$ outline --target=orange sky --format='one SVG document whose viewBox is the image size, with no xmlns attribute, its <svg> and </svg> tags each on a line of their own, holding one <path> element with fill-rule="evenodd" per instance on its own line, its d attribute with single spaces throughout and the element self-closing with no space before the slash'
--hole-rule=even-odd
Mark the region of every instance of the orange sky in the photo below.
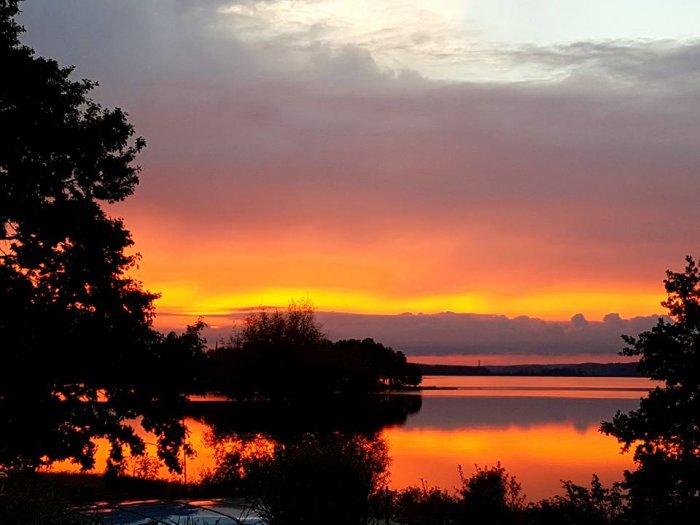
<svg viewBox="0 0 700 525">
<path fill-rule="evenodd" d="M 139 209 L 131 209 L 128 222 L 143 258 L 135 274 L 147 288 L 162 293 L 157 310 L 163 313 L 197 315 L 225 314 L 239 309 L 263 305 L 286 306 L 291 300 L 310 299 L 317 310 L 387 314 L 407 312 L 435 313 L 444 311 L 503 314 L 510 317 L 525 315 L 551 320 L 565 320 L 577 313 L 584 313 L 587 318 L 600 320 L 606 313 L 617 312 L 624 318 L 661 312 L 660 302 L 664 297 L 661 281 L 662 271 L 646 280 L 637 275 L 626 275 L 626 268 L 591 268 L 590 261 L 573 259 L 569 264 L 556 264 L 547 257 L 551 248 L 521 241 L 517 251 L 522 257 L 511 259 L 511 249 L 505 252 L 494 250 L 479 257 L 463 251 L 465 243 L 472 242 L 483 249 L 488 241 L 482 238 L 466 241 L 464 236 L 448 230 L 436 235 L 416 228 L 389 225 L 361 239 L 334 236 L 332 231 L 280 227 L 277 232 L 222 230 L 207 231 L 206 226 L 191 236 L 178 224 L 171 226 L 153 222 L 151 217 L 139 217 Z M 172 241 L 177 230 L 177 243 Z"/>
<path fill-rule="evenodd" d="M 75 77 L 100 81 L 94 98 L 106 107 L 120 106 L 148 145 L 136 161 L 143 168 L 136 194 L 110 210 L 125 219 L 143 259 L 137 275 L 149 289 L 161 293 L 159 313 L 204 315 L 263 305 L 285 306 L 291 299 L 310 299 L 319 310 L 377 313 L 456 311 L 565 320 L 580 312 L 593 321 L 613 312 L 625 318 L 662 313 L 664 270 L 682 268 L 684 255 L 697 255 L 700 148 L 700 79 L 694 66 L 700 53 L 693 17 L 697 8 L 591 2 L 567 2 L 566 8 L 538 5 L 525 17 L 515 1 L 502 5 L 492 2 L 384 2 L 382 9 L 329 0 L 291 7 L 279 1 L 239 5 L 222 0 L 197 4 L 164 1 L 104 3 L 35 1 L 23 4 L 26 42 L 42 54 L 76 66 Z"/>
</svg>

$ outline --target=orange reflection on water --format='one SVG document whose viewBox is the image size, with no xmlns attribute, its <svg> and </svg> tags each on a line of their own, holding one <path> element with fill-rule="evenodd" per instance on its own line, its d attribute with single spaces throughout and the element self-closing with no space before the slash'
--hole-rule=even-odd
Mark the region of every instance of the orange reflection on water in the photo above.
<svg viewBox="0 0 700 525">
<path fill-rule="evenodd" d="M 210 427 L 204 423 L 192 418 L 186 418 L 185 423 L 188 430 L 187 444 L 194 450 L 194 454 L 186 457 L 181 455 L 180 462 L 184 472 L 180 474 L 170 472 L 166 467 L 159 463 L 152 473 L 156 478 L 174 481 L 183 481 L 194 482 L 199 481 L 204 474 L 216 466 L 215 449 L 210 444 Z M 95 443 L 97 448 L 95 455 L 95 467 L 89 472 L 102 474 L 105 470 L 110 447 L 106 439 L 96 439 Z M 140 426 L 135 424 L 136 432 L 146 443 L 146 461 L 155 461 L 157 457 L 155 435 L 144 431 Z M 143 458 L 129 457 L 127 452 L 127 457 L 125 469 L 128 475 L 142 475 Z M 80 465 L 69 461 L 61 461 L 53 464 L 49 470 L 56 472 L 80 472 Z"/>
<path fill-rule="evenodd" d="M 394 488 L 419 485 L 423 479 L 428 484 L 450 489 L 460 484 L 457 466 L 461 464 L 467 477 L 473 472 L 475 463 L 481 466 L 495 466 L 499 461 L 521 484 L 528 499 L 535 500 L 561 493 L 561 480 L 571 480 L 577 484 L 588 485 L 594 472 L 598 474 L 604 484 L 622 480 L 623 470 L 633 467 L 631 455 L 620 455 L 617 440 L 598 432 L 597 426 L 590 426 L 583 431 L 577 430 L 570 424 L 541 424 L 525 427 L 515 426 L 492 428 L 469 428 L 447 431 L 443 430 L 390 428 L 384 431 L 393 461 L 391 467 L 391 483 Z"/>
</svg>

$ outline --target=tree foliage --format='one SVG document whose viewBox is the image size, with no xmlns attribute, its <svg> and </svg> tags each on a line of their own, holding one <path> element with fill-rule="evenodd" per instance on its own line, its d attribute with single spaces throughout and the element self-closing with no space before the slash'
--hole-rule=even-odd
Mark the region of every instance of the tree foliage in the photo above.
<svg viewBox="0 0 700 525">
<path fill-rule="evenodd" d="M 329 523 L 361 525 L 367 523 L 376 497 L 387 489 L 389 461 L 385 439 L 376 434 L 329 432 L 303 432 L 276 439 L 260 434 L 230 436 L 224 440 L 210 443 L 216 452 L 217 466 L 202 480 L 207 491 L 249 497 L 267 524 L 303 523 L 316 524 Z"/>
<path fill-rule="evenodd" d="M 629 489 L 633 518 L 640 523 L 685 523 L 700 512 L 700 271 L 693 257 L 687 257 L 685 270 L 679 273 L 667 271 L 664 283 L 668 298 L 661 304 L 667 308 L 670 320 L 660 319 L 653 328 L 634 337 L 622 336 L 628 346 L 622 351 L 623 355 L 640 357 L 639 366 L 641 371 L 653 379 L 663 382 L 663 386 L 657 387 L 641 400 L 639 409 L 625 414 L 618 412 L 611 421 L 602 423 L 602 431 L 617 437 L 625 450 L 633 448 L 637 469 L 626 473 L 625 487 Z"/>
<path fill-rule="evenodd" d="M 308 305 L 291 303 L 286 311 L 264 309 L 253 313 L 246 318 L 242 327 L 235 332 L 229 343 L 214 350 L 210 356 L 210 383 L 213 388 L 224 392 L 233 397 L 265 397 L 272 398 L 293 397 L 319 389 L 313 378 L 326 366 L 323 361 L 324 349 L 330 344 L 314 321 L 313 309 Z"/>
<path fill-rule="evenodd" d="M 0 386 L 0 466 L 31 469 L 60 459 L 74 459 L 87 468 L 93 464 L 93 437 L 104 436 L 113 443 L 111 458 L 118 462 L 124 445 L 130 445 L 137 454 L 144 446 L 126 420 L 142 415 L 143 426 L 159 435 L 160 455 L 177 469 L 176 457 L 185 431 L 178 419 L 165 417 L 183 404 L 183 395 L 160 389 L 162 382 L 155 379 L 163 363 L 161 353 L 174 339 L 161 336 L 152 327 L 155 294 L 148 292 L 128 274 L 138 261 L 138 254 L 129 253 L 134 242 L 121 219 L 108 217 L 102 205 L 120 201 L 132 194 L 138 181 L 139 168 L 133 161 L 146 142 L 135 134 L 122 109 L 105 109 L 88 97 L 97 83 L 71 79 L 73 68 L 60 66 L 55 60 L 36 56 L 31 48 L 20 44 L 21 27 L 13 20 L 18 13 L 17 0 L 0 0 L 0 61 L 7 73 L 0 85 L 0 358 L 3 377 Z"/>
<path fill-rule="evenodd" d="M 462 498 L 461 505 L 465 518 L 470 522 L 477 524 L 496 522 L 504 525 L 515 522 L 516 513 L 524 507 L 524 497 L 521 493 L 521 486 L 514 476 L 510 475 L 498 462 L 497 465 L 489 468 L 481 468 L 477 466 L 474 474 L 468 478 L 464 477 L 461 466 L 459 470 L 462 484 L 460 492 Z"/>
<path fill-rule="evenodd" d="M 259 464 L 256 476 L 259 481 L 257 489 L 257 510 L 269 525 L 285 525 L 291 523 L 361 525 L 369 523 L 371 498 L 387 485 L 387 469 L 389 461 L 386 444 L 382 438 L 357 435 L 351 436 L 335 433 L 327 435 L 306 434 L 295 441 L 277 445 L 272 460 Z"/>
<path fill-rule="evenodd" d="M 337 341 L 334 346 L 334 351 L 342 365 L 342 373 L 339 379 L 340 385 L 348 390 L 359 389 L 372 391 L 381 388 L 401 388 L 409 386 L 416 386 L 423 380 L 419 365 L 408 363 L 404 354 L 369 338 L 361 340 L 354 339 Z"/>
<path fill-rule="evenodd" d="M 563 481 L 564 495 L 558 495 L 529 506 L 528 510 L 529 522 L 540 525 L 575 525 L 579 524 L 594 525 L 608 525 L 625 524 L 627 507 L 621 488 L 617 483 L 610 488 L 604 488 L 597 475 L 593 475 L 590 488 L 574 484 L 570 481 Z"/>
</svg>

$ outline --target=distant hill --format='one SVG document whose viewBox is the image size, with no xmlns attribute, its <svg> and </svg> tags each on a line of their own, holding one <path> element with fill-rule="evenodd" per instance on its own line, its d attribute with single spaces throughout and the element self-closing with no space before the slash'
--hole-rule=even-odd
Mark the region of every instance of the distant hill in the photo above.
<svg viewBox="0 0 700 525">
<path fill-rule="evenodd" d="M 642 375 L 637 371 L 637 363 L 591 363 L 542 365 L 538 364 L 520 365 L 485 366 L 480 367 L 456 365 L 431 365 L 418 363 L 423 375 L 502 375 L 525 376 L 588 376 L 611 377 L 637 377 Z"/>
</svg>

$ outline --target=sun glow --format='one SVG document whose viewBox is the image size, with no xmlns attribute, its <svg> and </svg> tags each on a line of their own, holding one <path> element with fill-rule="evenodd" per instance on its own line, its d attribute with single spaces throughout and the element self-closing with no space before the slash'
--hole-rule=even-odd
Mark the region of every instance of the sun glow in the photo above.
<svg viewBox="0 0 700 525">
<path fill-rule="evenodd" d="M 188 316 L 210 316 L 225 315 L 238 310 L 263 306 L 284 307 L 292 300 L 309 300 L 317 310 L 367 314 L 434 313 L 449 311 L 463 313 L 492 314 L 496 313 L 512 317 L 524 315 L 550 320 L 566 320 L 576 313 L 584 312 L 588 318 L 599 319 L 611 312 L 618 312 L 624 317 L 649 314 L 654 311 L 662 298 L 659 294 L 635 291 L 619 292 L 560 292 L 515 296 L 506 296 L 488 292 L 405 297 L 342 289 L 317 289 L 296 287 L 268 288 L 234 293 L 202 293 L 196 287 L 183 284 L 154 284 L 155 289 L 160 288 L 162 296 L 158 303 L 158 312 Z"/>
<path fill-rule="evenodd" d="M 413 70 L 430 77 L 447 78 L 465 74 L 456 64 L 470 63 L 475 70 L 484 71 L 483 49 L 478 49 L 478 33 L 474 28 L 468 29 L 467 19 L 469 3 L 457 0 L 435 0 L 428 2 L 417 0 L 359 0 L 348 2 L 344 0 L 319 0 L 311 2 L 296 2 L 288 0 L 277 0 L 269 2 L 237 3 L 218 9 L 227 25 L 240 37 L 253 42 L 285 41 L 287 45 L 304 52 L 312 50 L 320 43 L 327 49 L 336 52 L 354 48 L 370 54 L 373 61 L 381 67 L 396 70 Z"/>
<path fill-rule="evenodd" d="M 190 225 L 162 220 L 156 224 L 138 208 L 129 210 L 131 228 L 144 257 L 134 275 L 149 289 L 162 294 L 157 303 L 157 313 L 194 317 L 216 316 L 262 306 L 284 307 L 292 300 L 309 300 L 317 310 L 366 314 L 435 313 L 446 312 L 527 316 L 550 320 L 567 320 L 579 312 L 592 321 L 614 312 L 625 318 L 659 313 L 664 295 L 656 274 L 647 279 L 646 270 L 631 275 L 626 264 L 600 259 L 593 245 L 568 246 L 567 264 L 557 267 L 549 261 L 551 244 L 474 226 L 467 229 L 452 224 L 384 223 L 381 215 L 373 222 L 363 218 L 361 224 L 330 223 L 314 228 L 307 224 L 262 222 L 260 232 L 247 224 L 226 225 L 214 223 L 211 227 L 189 231 Z M 172 231 L 180 232 L 180 244 L 172 244 Z M 594 264 L 606 265 L 603 273 Z M 180 245 L 194 247 L 182 251 Z"/>
</svg>

